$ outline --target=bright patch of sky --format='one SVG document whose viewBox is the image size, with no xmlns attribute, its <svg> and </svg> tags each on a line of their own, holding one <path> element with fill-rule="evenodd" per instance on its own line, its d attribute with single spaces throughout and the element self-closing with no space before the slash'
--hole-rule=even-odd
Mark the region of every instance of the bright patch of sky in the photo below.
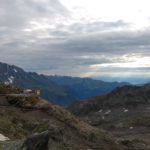
<svg viewBox="0 0 150 150">
<path fill-rule="evenodd" d="M 133 28 L 137 29 L 148 26 L 150 25 L 150 15 L 149 17 L 150 11 L 149 7 L 150 5 L 150 1 L 148 0 L 61 0 L 64 5 L 70 10 L 73 12 L 74 12 L 74 16 L 77 18 L 83 19 L 84 18 L 88 20 L 93 19 L 98 19 L 104 21 L 113 21 L 122 20 L 129 23 L 132 23 L 133 27 Z"/>
<path fill-rule="evenodd" d="M 69 18 L 59 18 L 53 18 L 53 22 L 47 18 L 48 16 L 45 18 L 43 16 L 42 20 L 38 21 L 31 21 L 30 24 L 31 29 L 25 29 L 25 31 L 40 30 L 49 29 L 53 29 L 57 27 L 57 26 L 61 24 L 66 25 L 71 25 L 71 24 L 79 22 L 84 24 L 86 23 L 98 21 L 109 22 L 123 21 L 130 24 L 130 29 L 128 25 L 128 29 L 133 30 L 142 29 L 150 26 L 150 18 L 149 14 L 150 14 L 149 4 L 150 6 L 150 1 L 148 0 L 61 0 L 60 2 L 69 10 L 71 14 Z M 41 3 L 46 4 L 46 0 Z"/>
</svg>

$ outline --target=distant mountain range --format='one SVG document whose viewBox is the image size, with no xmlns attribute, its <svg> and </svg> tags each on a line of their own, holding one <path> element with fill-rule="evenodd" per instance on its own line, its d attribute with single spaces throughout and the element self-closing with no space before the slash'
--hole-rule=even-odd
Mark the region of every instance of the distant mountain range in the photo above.
<svg viewBox="0 0 150 150">
<path fill-rule="evenodd" d="M 41 75 L 34 72 L 27 72 L 23 70 L 23 69 L 13 65 L 11 65 L 4 63 L 0 63 L 0 82 L 7 84 L 12 84 L 22 88 L 37 88 L 41 90 L 41 96 L 46 99 L 53 103 L 65 106 L 72 104 L 73 102 L 83 100 L 93 96 L 102 94 L 107 93 L 111 91 L 115 88 L 121 86 L 126 85 L 129 83 L 121 82 L 123 83 L 115 82 L 106 82 L 89 78 L 70 77 L 64 76 L 51 76 Z"/>
<path fill-rule="evenodd" d="M 123 83 L 115 82 L 105 82 L 100 80 L 96 80 L 89 78 L 70 77 L 65 76 L 49 76 L 49 78 L 52 82 L 53 81 L 59 85 L 65 88 L 66 92 L 67 92 L 68 98 L 73 99 L 71 100 L 77 101 L 84 100 L 88 98 L 96 95 L 100 95 L 106 93 L 107 93 L 113 90 L 114 88 L 119 87 L 126 85 L 130 84 L 129 83 L 121 82 Z"/>
</svg>

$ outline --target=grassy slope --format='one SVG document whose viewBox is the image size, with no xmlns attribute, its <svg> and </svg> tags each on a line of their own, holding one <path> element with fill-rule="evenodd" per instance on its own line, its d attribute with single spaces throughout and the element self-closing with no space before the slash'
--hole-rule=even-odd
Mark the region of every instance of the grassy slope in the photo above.
<svg viewBox="0 0 150 150">
<path fill-rule="evenodd" d="M 44 100 L 37 100 L 34 104 L 32 98 L 32 104 L 29 99 L 25 104 L 22 100 L 15 100 L 14 98 L 10 99 L 10 96 L 8 101 L 10 105 L 6 106 L 0 106 L 0 132 L 11 139 L 11 140 L 15 140 L 22 139 L 34 133 L 40 133 L 47 130 L 50 132 L 50 137 L 49 141 L 51 141 L 49 145 L 49 149 L 54 150 L 77 150 L 81 149 L 85 150 L 89 149 L 98 150 L 102 149 L 103 150 L 119 150 L 119 145 L 116 144 L 111 136 L 105 132 L 96 128 L 94 128 L 89 125 L 78 119 L 73 115 L 64 109 L 58 106 L 52 105 L 48 103 Z M 10 150 L 14 150 L 14 143 L 9 142 L 1 145 L 1 149 L 5 149 L 6 146 L 10 147 Z M 7 97 L 0 97 L 0 101 L 7 101 Z M 22 145 L 22 141 L 18 142 L 18 144 L 15 142 L 18 145 Z M 20 148 L 17 149 L 20 150 Z M 11 100 L 11 105 L 10 103 Z"/>
</svg>

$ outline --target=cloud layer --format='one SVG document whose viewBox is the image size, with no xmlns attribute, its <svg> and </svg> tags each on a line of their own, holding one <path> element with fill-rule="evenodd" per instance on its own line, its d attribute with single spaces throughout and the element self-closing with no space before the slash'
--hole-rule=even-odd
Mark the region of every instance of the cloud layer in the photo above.
<svg viewBox="0 0 150 150">
<path fill-rule="evenodd" d="M 117 78 L 124 74 L 122 78 L 128 78 L 137 76 L 148 78 L 150 67 L 150 39 L 150 32 L 149 28 L 144 28 L 133 31 L 132 24 L 122 20 L 106 21 L 100 19 L 86 18 L 74 18 L 74 13 L 67 9 L 60 1 L 56 0 L 2 0 L 0 7 L 0 61 L 18 65 L 30 71 L 36 71 L 40 73 L 80 76 L 89 76 L 97 78 L 111 77 Z"/>
</svg>

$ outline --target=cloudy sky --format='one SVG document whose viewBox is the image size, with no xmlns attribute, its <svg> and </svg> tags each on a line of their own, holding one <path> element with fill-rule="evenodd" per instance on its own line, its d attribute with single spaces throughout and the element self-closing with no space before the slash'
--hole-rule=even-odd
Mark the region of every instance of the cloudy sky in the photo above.
<svg viewBox="0 0 150 150">
<path fill-rule="evenodd" d="M 85 77 L 90 77 L 108 80 L 129 81 L 135 82 L 137 81 L 141 82 L 149 80 L 150 74 L 150 8 L 149 10 L 150 0 L 0 0 L 0 61 L 17 65 L 28 71 L 35 71 L 39 73 L 50 74 L 67 75 Z"/>
</svg>

